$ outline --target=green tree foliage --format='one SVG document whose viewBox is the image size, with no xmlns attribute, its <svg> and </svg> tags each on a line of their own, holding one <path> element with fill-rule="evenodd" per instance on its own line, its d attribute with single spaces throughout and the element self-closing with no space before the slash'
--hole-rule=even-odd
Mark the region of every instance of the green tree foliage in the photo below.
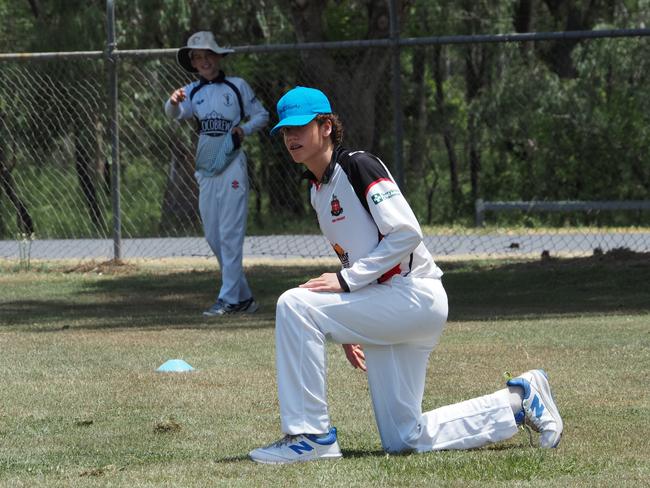
<svg viewBox="0 0 650 488">
<path fill-rule="evenodd" d="M 646 199 L 650 189 L 650 107 L 648 38 L 610 39 L 416 46 L 401 48 L 402 109 L 404 114 L 406 191 L 420 217 L 427 223 L 471 223 L 474 199 L 504 200 L 557 199 Z M 196 0 L 116 0 L 118 49 L 172 48 L 183 45 L 191 32 L 206 29 L 214 31 L 221 44 L 233 46 L 387 38 L 389 34 L 386 0 L 226 0 L 215 2 Z M 390 167 L 394 138 L 389 49 L 308 50 L 261 54 L 239 54 L 226 58 L 225 71 L 245 77 L 270 111 L 284 91 L 295 84 L 313 84 L 327 91 L 346 126 L 346 142 L 378 152 Z M 650 23 L 650 4 L 645 0 L 478 0 L 398 0 L 401 38 L 644 27 Z M 89 140 L 96 150 L 84 153 L 78 148 L 69 152 L 95 225 L 103 226 L 90 183 L 106 181 L 99 158 L 105 126 L 104 74 L 97 62 L 77 62 L 73 65 L 30 64 L 35 80 L 56 80 L 69 88 L 64 94 L 48 92 L 38 83 L 21 86 L 22 95 L 32 100 L 32 113 L 12 114 L 5 96 L 0 108 L 29 141 L 29 147 L 40 154 L 28 164 L 45 165 L 61 164 L 48 156 L 67 141 Z M 4 52 L 105 49 L 105 0 L 0 0 L 0 49 Z M 183 144 L 172 156 L 191 168 L 189 131 L 179 136 L 166 124 L 142 111 L 145 104 L 159 110 L 166 93 L 151 92 L 143 73 L 170 91 L 181 81 L 158 59 L 145 64 L 132 61 L 121 63 L 121 111 L 132 126 L 122 128 L 135 141 L 142 127 Z M 303 216 L 306 203 L 294 197 L 303 192 L 296 165 L 288 165 L 280 141 L 261 135 L 249 146 L 258 214 Z M 168 161 L 156 161 L 157 142 L 148 138 L 129 150 L 122 163 L 160 167 Z M 98 106 L 93 111 L 74 100 L 80 78 L 99 80 L 93 88 L 83 87 Z M 38 127 L 39 116 L 52 121 L 61 113 L 77 113 L 76 119 Z M 13 71 L 0 64 L 0 81 L 10 87 Z M 631 219 L 612 217 L 611 223 L 639 223 L 638 216 Z M 19 159 L 9 148 L 5 150 L 8 167 Z M 140 167 L 125 171 L 124 178 L 145 173 Z M 167 199 L 164 208 L 175 208 Z"/>
</svg>

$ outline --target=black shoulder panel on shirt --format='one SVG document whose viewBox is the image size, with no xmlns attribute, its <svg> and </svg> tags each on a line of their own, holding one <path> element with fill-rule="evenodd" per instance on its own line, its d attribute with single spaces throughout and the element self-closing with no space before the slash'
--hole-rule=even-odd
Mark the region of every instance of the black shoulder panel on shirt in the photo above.
<svg viewBox="0 0 650 488">
<path fill-rule="evenodd" d="M 365 209 L 369 212 L 369 209 L 366 197 L 366 193 L 371 184 L 382 179 L 390 179 L 390 176 L 386 169 L 377 157 L 370 153 L 363 151 L 357 151 L 343 150 L 339 156 L 337 161 L 347 176 L 355 192 Z"/>
</svg>

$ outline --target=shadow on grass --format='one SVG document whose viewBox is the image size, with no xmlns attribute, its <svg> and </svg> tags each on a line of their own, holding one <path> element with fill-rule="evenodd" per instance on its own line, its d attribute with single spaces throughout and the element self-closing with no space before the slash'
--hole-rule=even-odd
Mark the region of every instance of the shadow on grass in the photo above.
<svg viewBox="0 0 650 488">
<path fill-rule="evenodd" d="M 422 455 L 423 453 L 408 452 L 400 453 L 388 453 L 380 449 L 371 450 L 349 449 L 342 449 L 343 459 L 385 458 L 388 457 L 407 457 L 415 455 Z M 495 444 L 482 448 L 474 449 L 478 451 L 483 450 L 506 451 L 517 451 L 522 449 L 523 446 L 511 444 Z M 214 462 L 218 464 L 237 463 L 250 460 L 249 455 L 242 454 L 240 455 L 228 456 L 216 459 Z"/>
<path fill-rule="evenodd" d="M 0 326 L 27 327 L 37 330 L 61 330 L 69 327 L 90 329 L 113 328 L 273 328 L 275 303 L 282 292 L 326 271 L 322 266 L 306 267 L 254 266 L 247 269 L 247 276 L 261 309 L 257 314 L 205 319 L 200 315 L 214 300 L 217 287 L 216 273 L 212 271 L 165 271 L 147 272 L 136 268 L 112 274 L 108 272 L 101 276 L 92 274 L 66 283 L 70 291 L 53 297 L 51 289 L 39 282 L 49 280 L 48 273 L 36 273 L 34 280 L 20 280 L 18 295 L 26 298 L 0 302 Z M 637 313 L 642 314 L 650 312 L 647 283 L 650 276 L 650 254 L 633 254 L 629 256 L 601 256 L 588 258 L 526 262 L 481 262 L 443 263 L 444 283 L 449 296 L 451 321 L 507 319 L 569 315 Z M 62 286 L 59 278 L 52 281 L 52 287 Z"/>
<path fill-rule="evenodd" d="M 372 457 L 384 457 L 388 454 L 381 450 L 366 451 L 362 450 L 358 450 L 342 449 L 343 459 L 365 458 Z M 250 461 L 249 455 L 237 455 L 233 456 L 228 456 L 223 458 L 219 458 L 214 461 L 216 463 L 238 463 L 244 461 Z"/>
<path fill-rule="evenodd" d="M 650 296 L 648 292 L 648 283 L 650 276 L 650 254 L 628 253 L 580 258 L 504 264 L 496 262 L 486 264 L 460 263 L 449 268 L 443 278 L 449 298 L 450 312 L 449 319 L 453 321 L 480 320 L 499 318 L 540 318 L 567 315 L 642 314 L 650 312 Z"/>
</svg>

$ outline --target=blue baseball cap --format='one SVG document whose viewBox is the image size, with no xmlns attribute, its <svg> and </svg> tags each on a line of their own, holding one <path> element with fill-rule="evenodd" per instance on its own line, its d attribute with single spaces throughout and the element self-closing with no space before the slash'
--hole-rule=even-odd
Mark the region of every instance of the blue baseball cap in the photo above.
<svg viewBox="0 0 650 488">
<path fill-rule="evenodd" d="M 303 126 L 309 123 L 319 114 L 328 114 L 332 112 L 329 100 L 323 92 L 318 89 L 300 86 L 296 86 L 281 97 L 277 104 L 277 111 L 279 119 L 279 123 L 272 128 L 270 132 L 273 136 L 281 127 L 288 126 Z"/>
</svg>

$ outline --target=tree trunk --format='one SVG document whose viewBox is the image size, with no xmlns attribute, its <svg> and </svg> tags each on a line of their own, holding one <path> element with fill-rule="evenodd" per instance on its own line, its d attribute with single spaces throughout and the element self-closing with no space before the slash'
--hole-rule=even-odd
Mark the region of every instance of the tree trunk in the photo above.
<svg viewBox="0 0 650 488">
<path fill-rule="evenodd" d="M 441 45 L 434 46 L 433 68 L 433 72 L 436 89 L 435 99 L 436 103 L 436 108 L 439 115 L 442 129 L 442 135 L 448 157 L 449 164 L 450 184 L 450 191 L 452 216 L 458 214 L 461 195 L 458 172 L 458 160 L 454 144 L 453 132 L 447 114 L 445 102 L 444 85 L 446 78 Z"/>
<path fill-rule="evenodd" d="M 381 87 L 390 86 L 387 69 L 391 59 L 385 49 L 359 49 L 340 52 L 329 50 L 301 51 L 301 58 L 304 65 L 305 77 L 313 85 L 323 90 L 329 97 L 335 111 L 340 115 L 346 129 L 346 144 L 355 147 L 375 151 L 379 141 L 373 140 L 376 112 L 375 106 L 376 94 Z M 327 3 L 303 0 L 290 2 L 294 28 L 298 42 L 320 42 L 325 41 L 324 13 Z M 368 14 L 367 39 L 389 38 L 389 18 L 388 5 L 385 0 L 369 0 L 365 2 Z M 398 1 L 398 11 L 403 11 L 402 1 Z M 382 107 L 382 113 L 388 117 L 386 107 Z"/>
<path fill-rule="evenodd" d="M 80 187 L 81 188 L 88 211 L 90 220 L 95 230 L 104 230 L 104 224 L 102 212 L 97 197 L 93 175 L 94 174 L 92 160 L 84 146 L 84 142 L 87 144 L 88 140 L 83 142 L 77 128 L 74 136 L 75 146 L 75 167 Z"/>
<path fill-rule="evenodd" d="M 259 138 L 261 149 L 259 159 L 250 164 L 249 178 L 251 182 L 251 188 L 256 192 L 254 184 L 260 188 L 260 194 L 267 195 L 270 213 L 279 217 L 287 214 L 298 217 L 304 216 L 306 208 L 302 190 L 304 185 L 300 177 L 303 168 L 292 161 L 285 148 L 281 137 L 268 135 L 270 127 L 267 127 L 254 136 Z M 251 81 L 257 96 L 265 108 L 271 113 L 270 120 L 271 127 L 276 119 L 275 108 L 280 94 L 284 93 L 291 82 L 274 77 L 262 77 Z M 265 224 L 256 213 L 256 222 L 261 228 Z M 262 211 L 259 199 L 255 203 Z"/>
<path fill-rule="evenodd" d="M 32 219 L 27 208 L 18 196 L 15 183 L 9 169 L 5 163 L 5 156 L 4 145 L 0 141 L 0 185 L 15 209 L 17 218 L 17 226 L 19 233 L 30 237 L 34 232 L 34 227 Z M 0 221 L 0 236 L 5 234 L 4 223 Z"/>
<path fill-rule="evenodd" d="M 198 185 L 194 176 L 194 155 L 192 149 L 186 146 L 174 133 L 169 136 L 170 144 L 170 152 L 171 156 L 167 184 L 163 199 L 159 227 L 161 235 L 173 235 L 181 234 L 186 231 L 188 225 L 196 229 L 200 229 L 200 219 L 198 209 Z"/>
<path fill-rule="evenodd" d="M 471 201 L 474 202 L 479 197 L 480 183 L 481 159 L 480 150 L 477 142 L 478 140 L 476 114 L 470 114 L 468 123 L 469 149 L 470 174 L 471 192 Z"/>
<path fill-rule="evenodd" d="M 430 159 L 430 163 L 432 174 L 432 182 L 427 191 L 427 215 L 426 219 L 427 225 L 431 225 L 433 222 L 433 198 L 438 185 L 439 178 L 439 174 L 436 166 L 434 162 Z"/>
<path fill-rule="evenodd" d="M 425 141 L 427 140 L 427 94 L 425 86 L 425 73 L 427 48 L 416 48 L 413 54 L 412 61 L 412 82 L 414 89 L 413 101 L 414 105 L 412 113 L 414 114 L 414 132 L 410 146 L 410 156 L 408 159 L 409 163 L 407 166 L 407 177 L 413 178 L 417 181 L 421 180 L 424 170 L 424 163 L 425 153 L 427 149 Z"/>
<path fill-rule="evenodd" d="M 472 203 L 480 194 L 480 183 L 481 155 L 479 145 L 478 121 L 476 113 L 472 108 L 472 103 L 479 95 L 481 89 L 487 84 L 486 77 L 487 54 L 485 46 L 468 46 L 466 49 L 466 69 L 465 73 L 466 85 L 466 97 L 470 110 L 469 110 L 467 127 L 468 133 L 468 149 L 470 173 L 471 193 Z"/>
<path fill-rule="evenodd" d="M 557 30 L 574 31 L 591 30 L 594 26 L 597 19 L 601 17 L 611 20 L 614 14 L 613 2 L 606 0 L 593 0 L 582 2 L 576 2 L 572 0 L 543 0 L 555 22 Z M 581 42 L 577 40 L 558 40 L 545 43 L 540 47 L 540 56 L 551 69 L 561 78 L 574 78 L 577 74 L 572 58 L 572 51 Z"/>
<path fill-rule="evenodd" d="M 285 213 L 299 217 L 305 216 L 305 198 L 302 199 L 304 183 L 300 176 L 304 168 L 292 161 L 280 139 L 270 139 L 262 136 L 263 140 L 263 154 L 267 156 L 266 161 L 260 161 L 260 166 L 264 181 L 264 186 L 269 199 L 269 204 L 271 211 L 271 215 L 277 215 L 280 219 Z M 264 222 L 258 222 L 263 226 Z"/>
<path fill-rule="evenodd" d="M 533 4 L 532 0 L 518 0 L 515 4 L 513 10 L 513 25 L 516 33 L 526 33 L 531 32 L 531 28 L 533 20 Z M 534 43 L 530 42 L 523 42 L 518 44 L 524 61 L 528 59 L 533 50 Z"/>
<path fill-rule="evenodd" d="M 474 45 L 465 46 L 465 68 L 466 98 L 468 109 L 467 128 L 468 151 L 470 174 L 472 209 L 475 200 L 480 194 L 480 183 L 481 161 L 479 117 L 474 107 L 476 100 L 480 99 L 480 95 L 483 88 L 489 85 L 490 67 L 492 63 L 492 47 L 484 44 Z M 474 3 L 467 0 L 462 5 L 463 10 L 467 13 L 466 30 L 468 34 L 474 34 L 480 30 L 479 21 L 480 23 L 481 12 L 475 8 Z"/>
</svg>

